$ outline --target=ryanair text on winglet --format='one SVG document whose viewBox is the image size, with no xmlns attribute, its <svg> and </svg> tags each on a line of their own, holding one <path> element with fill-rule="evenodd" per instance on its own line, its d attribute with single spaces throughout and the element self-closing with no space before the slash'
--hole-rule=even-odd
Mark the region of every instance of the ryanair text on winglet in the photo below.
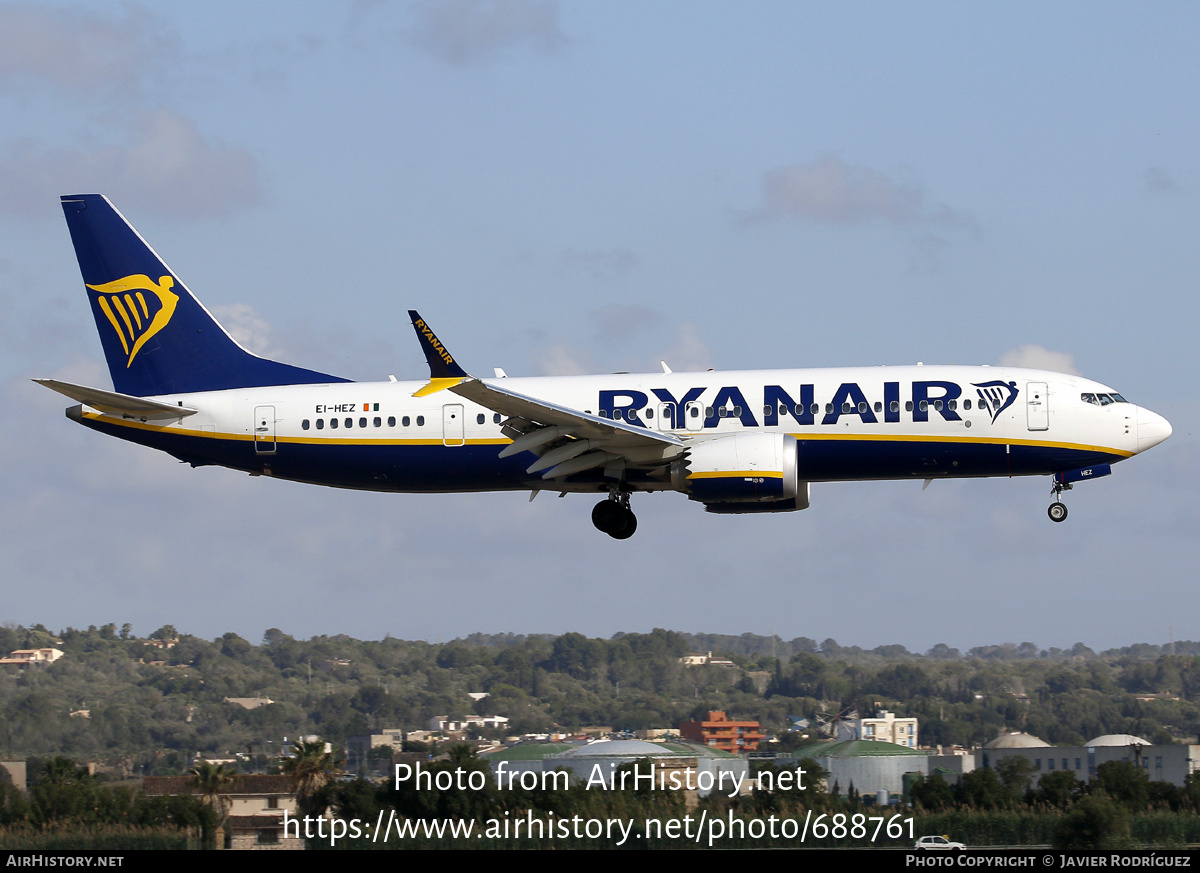
<svg viewBox="0 0 1200 873">
<path fill-rule="evenodd" d="M 414 324 L 428 341 L 440 357 L 448 364 L 453 363 L 453 359 L 423 320 L 418 318 Z"/>
</svg>

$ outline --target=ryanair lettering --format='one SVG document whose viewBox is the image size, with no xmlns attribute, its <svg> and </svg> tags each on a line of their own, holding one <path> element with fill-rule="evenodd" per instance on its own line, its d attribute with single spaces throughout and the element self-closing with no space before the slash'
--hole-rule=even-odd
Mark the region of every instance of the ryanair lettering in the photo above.
<svg viewBox="0 0 1200 873">
<path fill-rule="evenodd" d="M 453 359 L 446 350 L 442 344 L 428 327 L 423 320 L 418 318 L 414 323 L 414 325 L 440 358 L 448 364 L 453 363 Z"/>
<path fill-rule="evenodd" d="M 841 383 L 823 404 L 813 384 L 802 384 L 791 391 L 779 385 L 764 385 L 761 405 L 752 406 L 738 386 L 725 386 L 714 390 L 704 387 L 691 388 L 678 398 L 666 388 L 651 388 L 654 399 L 641 390 L 601 390 L 598 399 L 599 416 L 650 427 L 648 409 L 659 407 L 663 428 L 692 430 L 719 427 L 723 419 L 737 419 L 743 427 L 778 427 L 792 421 L 801 426 L 833 426 L 848 418 L 855 418 L 864 425 L 901 422 L 903 415 L 915 422 L 929 422 L 931 414 L 945 421 L 963 421 L 958 409 L 971 409 L 972 399 L 962 400 L 963 387 L 947 380 L 914 381 L 909 387 L 908 398 L 901 400 L 901 382 L 883 382 L 873 401 L 858 383 Z M 1015 382 L 973 383 L 978 407 L 990 413 L 992 424 L 1013 404 L 1019 392 Z M 689 419 L 688 408 L 698 405 L 704 412 Z"/>
</svg>

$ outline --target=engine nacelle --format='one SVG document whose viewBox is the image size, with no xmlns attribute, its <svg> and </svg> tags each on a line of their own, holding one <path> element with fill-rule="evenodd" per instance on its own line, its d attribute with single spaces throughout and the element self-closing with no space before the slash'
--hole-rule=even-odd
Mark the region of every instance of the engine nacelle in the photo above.
<svg viewBox="0 0 1200 873">
<path fill-rule="evenodd" d="M 797 443 L 793 436 L 781 434 L 748 433 L 699 442 L 692 445 L 684 457 L 673 462 L 671 468 L 671 487 L 704 504 L 709 511 L 726 513 L 792 511 L 808 507 L 808 483 L 799 481 Z"/>
</svg>

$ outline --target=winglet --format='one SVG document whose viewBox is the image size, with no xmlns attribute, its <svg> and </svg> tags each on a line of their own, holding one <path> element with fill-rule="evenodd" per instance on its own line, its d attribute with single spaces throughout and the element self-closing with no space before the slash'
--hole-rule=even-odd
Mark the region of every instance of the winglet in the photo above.
<svg viewBox="0 0 1200 873">
<path fill-rule="evenodd" d="M 413 395 L 420 397 L 454 386 L 470 376 L 456 362 L 433 332 L 415 310 L 409 310 L 409 315 L 425 354 L 430 370 L 430 382 Z"/>
</svg>

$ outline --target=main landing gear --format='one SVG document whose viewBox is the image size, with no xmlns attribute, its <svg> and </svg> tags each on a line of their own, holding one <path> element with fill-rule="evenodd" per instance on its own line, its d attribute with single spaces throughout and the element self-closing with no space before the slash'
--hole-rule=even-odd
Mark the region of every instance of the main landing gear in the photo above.
<svg viewBox="0 0 1200 873">
<path fill-rule="evenodd" d="M 1055 476 L 1053 480 L 1052 491 L 1054 498 L 1054 502 L 1048 507 L 1047 514 L 1052 521 L 1058 523 L 1062 522 L 1067 518 L 1068 512 L 1066 505 L 1060 501 L 1060 494 L 1066 490 L 1071 490 L 1072 486 L 1068 483 L 1063 483 L 1059 481 L 1059 477 Z"/>
<path fill-rule="evenodd" d="M 608 499 L 596 504 L 592 512 L 592 522 L 597 529 L 616 539 L 628 539 L 637 529 L 637 520 L 630 508 L 630 494 L 613 487 Z"/>
</svg>

